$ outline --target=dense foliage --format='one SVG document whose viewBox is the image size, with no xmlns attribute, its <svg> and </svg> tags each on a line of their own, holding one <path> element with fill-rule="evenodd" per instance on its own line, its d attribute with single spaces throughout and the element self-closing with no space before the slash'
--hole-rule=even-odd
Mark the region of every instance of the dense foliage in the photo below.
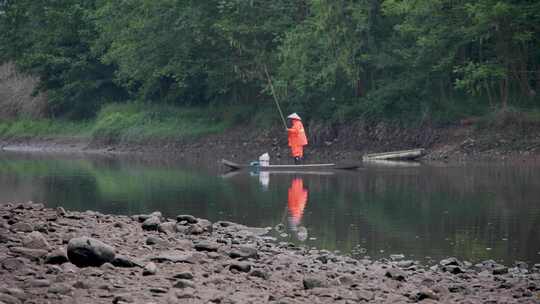
<svg viewBox="0 0 540 304">
<path fill-rule="evenodd" d="M 283 107 L 301 112 L 309 117 L 337 121 L 349 121 L 358 119 L 403 118 L 448 120 L 496 109 L 539 107 L 540 73 L 540 2 L 533 0 L 210 0 L 123 0 L 0 0 L 0 61 L 16 61 L 18 68 L 41 77 L 40 90 L 48 91 L 51 116 L 92 117 L 103 104 L 113 102 L 135 102 L 143 104 L 191 105 L 234 104 L 265 107 L 272 107 L 267 70 L 271 77 Z"/>
</svg>

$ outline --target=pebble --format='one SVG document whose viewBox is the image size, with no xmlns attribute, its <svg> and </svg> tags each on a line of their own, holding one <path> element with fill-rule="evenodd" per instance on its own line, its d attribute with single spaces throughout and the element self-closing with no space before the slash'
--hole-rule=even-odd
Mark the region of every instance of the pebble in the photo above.
<svg viewBox="0 0 540 304">
<path fill-rule="evenodd" d="M 32 249 L 43 249 L 47 250 L 51 247 L 41 232 L 37 231 L 32 231 L 32 232 L 28 234 L 23 238 L 22 243 L 24 247 Z"/>
<path fill-rule="evenodd" d="M 143 276 L 155 275 L 157 272 L 157 267 L 155 263 L 151 262 L 147 264 L 146 264 L 143 270 Z"/>
<path fill-rule="evenodd" d="M 10 229 L 15 232 L 31 232 L 34 230 L 32 225 L 23 222 L 19 222 L 12 225 L 11 225 Z"/>
<path fill-rule="evenodd" d="M 198 251 L 216 252 L 218 250 L 219 246 L 217 243 L 205 241 L 202 241 L 194 245 L 194 249 Z"/>
<path fill-rule="evenodd" d="M 236 270 L 242 272 L 249 272 L 251 269 L 251 264 L 250 264 L 246 262 L 233 262 L 229 267 L 230 270 Z"/>
<path fill-rule="evenodd" d="M 49 293 L 60 294 L 64 295 L 68 294 L 73 290 L 72 286 L 71 286 L 66 283 L 56 283 L 49 287 L 48 291 Z"/>
<path fill-rule="evenodd" d="M 534 303 L 540 278 L 534 267 L 529 268 L 525 263 L 518 263 L 506 273 L 503 266 L 489 260 L 475 265 L 450 258 L 440 261 L 431 272 L 417 262 L 406 260 L 400 255 L 390 256 L 388 260 L 372 260 L 368 257 L 358 260 L 343 256 L 339 253 L 311 248 L 287 242 L 276 244 L 274 239 L 263 235 L 269 228 L 251 228 L 228 222 L 211 223 L 203 218 L 192 224 L 187 218 L 181 218 L 179 222 L 166 221 L 169 231 L 167 235 L 143 231 L 138 216 L 132 222 L 126 216 L 110 216 L 97 213 L 75 213 L 79 219 L 62 217 L 46 224 L 47 232 L 40 235 L 55 249 L 45 256 L 45 261 L 54 265 L 44 265 L 42 259 L 32 260 L 14 248 L 37 249 L 26 247 L 22 240 L 31 235 L 40 238 L 38 232 L 14 233 L 0 226 L 0 304 L 12 303 L 142 303 L 292 303 L 405 303 L 409 302 L 432 303 L 481 303 L 492 300 L 502 303 Z M 67 243 L 83 235 L 93 240 L 115 244 L 113 260 L 102 263 L 100 267 L 76 266 L 61 244 L 65 238 Z M 38 227 L 40 222 L 54 214 L 54 210 L 46 210 L 24 215 L 25 221 Z M 203 233 L 196 235 L 171 234 L 170 227 L 185 227 L 186 231 L 194 227 L 202 228 Z M 0 206 L 0 223 L 9 214 L 13 224 L 22 217 L 23 210 L 12 216 Z M 166 247 L 144 245 L 150 238 L 169 243 Z M 9 292 L 7 286 L 22 288 L 18 291 Z M 162 219 L 160 214 L 143 216 L 146 220 L 154 216 Z M 64 256 L 55 263 L 55 255 Z M 457 268 L 464 272 L 453 275 Z M 55 232 L 50 232 L 49 227 L 54 227 Z"/>
<path fill-rule="evenodd" d="M 175 279 L 179 279 L 192 280 L 194 277 L 192 273 L 190 272 L 182 272 L 175 275 L 174 276 Z"/>
<path fill-rule="evenodd" d="M 158 228 L 161 223 L 161 221 L 159 217 L 155 216 L 152 216 L 148 218 L 142 223 L 142 226 L 143 230 L 151 231 L 158 230 Z"/>
<path fill-rule="evenodd" d="M 49 280 L 45 279 L 33 279 L 28 282 L 29 286 L 34 287 L 40 288 L 41 287 L 48 287 L 52 284 L 51 283 Z"/>
<path fill-rule="evenodd" d="M 22 302 L 22 301 L 15 297 L 4 293 L 0 293 L 0 303 L 11 304 L 21 304 Z"/>
<path fill-rule="evenodd" d="M 45 260 L 45 264 L 61 264 L 65 263 L 69 261 L 67 255 L 66 251 L 64 248 L 60 248 L 53 251 L 46 255 Z"/>
<path fill-rule="evenodd" d="M 405 281 L 407 276 L 402 270 L 391 268 L 392 269 L 387 270 L 385 274 L 385 276 L 393 279 L 399 281 Z"/>
<path fill-rule="evenodd" d="M 303 278 L 302 282 L 304 289 L 311 289 L 315 288 L 326 287 L 327 285 L 326 281 L 323 279 L 319 277 L 306 277 L 304 278 Z"/>
<path fill-rule="evenodd" d="M 173 286 L 175 288 L 195 288 L 195 285 L 189 280 L 181 279 L 177 281 L 176 281 Z"/>
<path fill-rule="evenodd" d="M 194 216 L 190 215 L 178 215 L 176 219 L 178 223 L 179 222 L 185 221 L 190 224 L 194 224 L 198 222 L 198 221 Z"/>
<path fill-rule="evenodd" d="M 247 259 L 250 258 L 258 258 L 258 251 L 256 248 L 249 246 L 237 246 L 237 247 L 231 250 L 229 254 L 230 257 L 233 258 Z"/>
<path fill-rule="evenodd" d="M 174 234 L 176 231 L 176 227 L 175 229 L 176 223 L 174 222 L 165 222 L 160 224 L 159 223 L 158 230 L 159 232 L 167 234 Z"/>
</svg>

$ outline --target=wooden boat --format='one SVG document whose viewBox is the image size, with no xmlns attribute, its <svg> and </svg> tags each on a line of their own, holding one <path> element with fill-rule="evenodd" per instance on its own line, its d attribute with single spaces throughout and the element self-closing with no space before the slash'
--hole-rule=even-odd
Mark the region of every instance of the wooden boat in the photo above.
<svg viewBox="0 0 540 304">
<path fill-rule="evenodd" d="M 406 150 L 387 152 L 381 153 L 367 154 L 362 157 L 363 161 L 382 160 L 414 160 L 420 158 L 426 154 L 425 149 L 414 149 L 410 150 Z"/>
<path fill-rule="evenodd" d="M 333 169 L 350 170 L 359 168 L 360 164 L 336 164 L 332 163 L 320 164 L 313 164 L 291 165 L 273 165 L 261 166 L 253 164 L 238 164 L 234 162 L 223 159 L 222 164 L 233 170 L 250 169 L 264 171 L 288 171 L 292 172 L 299 171 L 329 170 Z"/>
</svg>

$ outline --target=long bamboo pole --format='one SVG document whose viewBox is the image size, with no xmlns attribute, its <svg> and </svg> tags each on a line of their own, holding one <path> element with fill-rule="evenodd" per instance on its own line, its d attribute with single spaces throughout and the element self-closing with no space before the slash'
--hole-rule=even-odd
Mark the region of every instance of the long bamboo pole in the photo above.
<svg viewBox="0 0 540 304">
<path fill-rule="evenodd" d="M 275 93 L 274 87 L 272 83 L 272 81 L 268 72 L 266 64 L 264 66 L 265 71 L 271 91 L 272 94 L 274 98 L 275 103 L 277 107 L 283 123 L 286 130 L 287 128 L 288 130 L 287 126 L 286 121 L 284 117 L 283 113 L 279 104 L 277 97 Z"/>
</svg>

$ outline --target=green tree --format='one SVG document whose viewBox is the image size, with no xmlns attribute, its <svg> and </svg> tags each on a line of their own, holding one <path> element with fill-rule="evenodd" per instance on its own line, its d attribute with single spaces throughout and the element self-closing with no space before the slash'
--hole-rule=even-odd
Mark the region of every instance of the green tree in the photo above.
<svg viewBox="0 0 540 304">
<path fill-rule="evenodd" d="M 98 59 L 90 50 L 90 44 L 98 36 L 92 23 L 87 20 L 88 13 L 95 9 L 95 1 L 63 0 L 59 1 L 29 0 L 5 0 L 2 4 L 2 14 L 0 20 L 0 25 L 3 30 L 0 35 L 1 55 L 2 60 L 14 60 L 24 70 L 40 77 L 41 83 L 40 89 L 48 92 L 51 115 L 67 115 L 75 118 L 79 118 L 92 116 L 103 102 L 112 99 L 123 99 L 123 91 L 112 83 L 113 66 L 101 64 Z"/>
</svg>

